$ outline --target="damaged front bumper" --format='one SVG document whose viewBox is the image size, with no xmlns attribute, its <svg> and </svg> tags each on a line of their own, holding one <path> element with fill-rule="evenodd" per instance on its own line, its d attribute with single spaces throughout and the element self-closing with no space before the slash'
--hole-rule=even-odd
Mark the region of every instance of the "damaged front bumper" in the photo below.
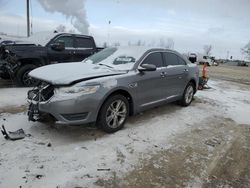
<svg viewBox="0 0 250 188">
<path fill-rule="evenodd" d="M 28 98 L 29 106 L 28 115 L 29 121 L 37 121 L 44 120 L 44 117 L 52 117 L 55 122 L 60 124 L 75 125 L 87 124 L 97 121 L 96 120 L 101 101 L 101 95 L 97 94 L 90 95 L 86 96 L 74 97 L 59 97 L 55 91 L 55 87 L 51 85 L 48 85 L 41 88 L 35 88 L 28 92 Z"/>
<path fill-rule="evenodd" d="M 29 121 L 37 121 L 41 119 L 43 114 L 39 110 L 39 104 L 44 103 L 46 103 L 54 94 L 54 87 L 50 85 L 46 84 L 40 84 L 39 87 L 35 87 L 34 89 L 28 91 L 28 97 L 27 95 L 29 106 L 28 113 L 28 117 Z"/>
<path fill-rule="evenodd" d="M 6 61 L 0 59 L 0 77 L 5 71 L 5 67 Z"/>
<path fill-rule="evenodd" d="M 21 65 L 19 61 L 18 63 L 18 59 L 17 56 L 13 53 L 10 52 L 3 47 L 1 47 L 0 50 L 0 77 L 5 78 L 13 77 L 15 74 L 19 66 Z"/>
</svg>

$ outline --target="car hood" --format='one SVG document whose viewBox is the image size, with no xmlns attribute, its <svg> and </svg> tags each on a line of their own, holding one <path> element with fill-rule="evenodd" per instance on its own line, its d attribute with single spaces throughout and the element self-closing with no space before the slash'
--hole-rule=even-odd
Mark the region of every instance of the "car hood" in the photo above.
<svg viewBox="0 0 250 188">
<path fill-rule="evenodd" d="M 50 83 L 54 85 L 70 85 L 81 81 L 102 77 L 116 75 L 124 74 L 128 72 L 124 71 L 119 71 L 108 68 L 104 66 L 87 63 L 80 62 L 77 62 L 73 63 L 63 63 L 44 66 L 36 69 L 30 72 L 29 75 L 33 78 L 44 81 Z"/>
</svg>

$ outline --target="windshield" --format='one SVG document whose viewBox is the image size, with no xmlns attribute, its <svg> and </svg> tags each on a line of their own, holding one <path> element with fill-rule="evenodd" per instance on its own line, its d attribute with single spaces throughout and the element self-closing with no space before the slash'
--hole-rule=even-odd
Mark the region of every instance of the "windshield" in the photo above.
<svg viewBox="0 0 250 188">
<path fill-rule="evenodd" d="M 118 70 L 131 70 L 138 59 L 142 56 L 145 51 L 145 49 L 143 48 L 123 47 L 118 47 L 120 48 L 113 47 L 115 48 L 107 48 L 91 56 L 82 62 L 96 64 L 103 66 L 104 66 Z"/>
</svg>

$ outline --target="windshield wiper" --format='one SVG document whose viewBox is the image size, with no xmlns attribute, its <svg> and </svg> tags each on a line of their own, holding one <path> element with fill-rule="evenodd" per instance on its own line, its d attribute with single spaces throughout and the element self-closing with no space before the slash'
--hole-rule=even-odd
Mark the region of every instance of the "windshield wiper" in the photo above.
<svg viewBox="0 0 250 188">
<path fill-rule="evenodd" d="M 114 69 L 114 67 L 104 64 L 100 63 L 98 63 L 98 65 L 105 66 L 109 68 L 110 68 Z"/>
</svg>

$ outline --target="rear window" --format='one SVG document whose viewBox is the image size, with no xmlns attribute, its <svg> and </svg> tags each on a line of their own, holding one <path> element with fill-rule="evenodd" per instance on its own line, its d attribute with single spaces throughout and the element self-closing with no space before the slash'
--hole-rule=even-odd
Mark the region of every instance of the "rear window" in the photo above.
<svg viewBox="0 0 250 188">
<path fill-rule="evenodd" d="M 169 65 L 179 65 L 179 61 L 177 55 L 173 54 L 175 53 L 164 52 L 164 56 L 167 67 Z"/>
</svg>

